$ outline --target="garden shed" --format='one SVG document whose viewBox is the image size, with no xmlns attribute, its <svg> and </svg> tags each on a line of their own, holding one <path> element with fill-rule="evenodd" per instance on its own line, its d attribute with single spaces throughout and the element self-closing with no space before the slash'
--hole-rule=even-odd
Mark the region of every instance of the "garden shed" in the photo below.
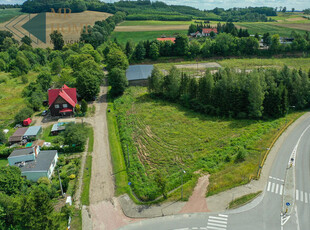
<svg viewBox="0 0 310 230">
<path fill-rule="evenodd" d="M 28 129 L 28 127 L 24 127 L 22 128 L 18 128 L 15 132 L 9 139 L 9 143 L 12 144 L 21 142 L 25 133 Z"/>
<path fill-rule="evenodd" d="M 24 138 L 25 138 L 29 140 L 30 139 L 36 139 L 38 136 L 42 131 L 42 126 L 31 126 L 31 128 L 30 126 L 26 132 L 25 131 Z"/>
<path fill-rule="evenodd" d="M 148 84 L 148 77 L 150 77 L 153 69 L 154 68 L 153 65 L 130 65 L 126 72 L 126 76 L 130 86 L 147 86 Z"/>
</svg>

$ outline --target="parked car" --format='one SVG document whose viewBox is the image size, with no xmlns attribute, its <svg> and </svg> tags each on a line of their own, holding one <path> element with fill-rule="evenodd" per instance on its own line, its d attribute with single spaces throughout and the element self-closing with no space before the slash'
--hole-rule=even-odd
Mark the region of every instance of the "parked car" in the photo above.
<svg viewBox="0 0 310 230">
<path fill-rule="evenodd" d="M 42 112 L 42 116 L 46 116 L 47 114 L 47 110 L 45 110 Z"/>
</svg>

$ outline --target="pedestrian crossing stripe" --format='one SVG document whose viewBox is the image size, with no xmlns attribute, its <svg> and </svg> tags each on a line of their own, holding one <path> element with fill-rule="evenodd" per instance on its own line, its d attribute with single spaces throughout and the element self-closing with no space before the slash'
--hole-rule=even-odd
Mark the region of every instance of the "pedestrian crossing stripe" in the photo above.
<svg viewBox="0 0 310 230">
<path fill-rule="evenodd" d="M 220 214 L 217 215 L 219 216 L 209 216 L 207 226 L 207 230 L 225 230 L 227 229 L 228 221 L 228 215 Z"/>
</svg>

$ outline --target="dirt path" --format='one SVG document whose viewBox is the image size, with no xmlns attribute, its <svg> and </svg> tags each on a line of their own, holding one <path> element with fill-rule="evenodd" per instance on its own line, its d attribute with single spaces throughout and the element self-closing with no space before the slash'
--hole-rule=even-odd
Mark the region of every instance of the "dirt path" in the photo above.
<svg viewBox="0 0 310 230">
<path fill-rule="evenodd" d="M 93 205 L 105 200 L 109 200 L 113 198 L 114 194 L 114 183 L 112 175 L 112 168 L 110 152 L 108 136 L 107 120 L 106 116 L 107 102 L 106 96 L 107 91 L 107 87 L 101 87 L 100 96 L 98 100 L 95 104 L 96 110 L 95 116 L 88 121 L 93 124 L 94 130 L 94 148 L 92 162 L 92 174 L 90 186 L 90 204 Z"/>
<path fill-rule="evenodd" d="M 189 213 L 206 212 L 210 212 L 210 211 L 207 207 L 206 198 L 205 198 L 209 181 L 209 175 L 205 175 L 201 177 L 200 177 L 197 184 L 194 189 L 193 193 L 186 204 L 185 205 L 180 212 L 181 213 Z"/>
</svg>

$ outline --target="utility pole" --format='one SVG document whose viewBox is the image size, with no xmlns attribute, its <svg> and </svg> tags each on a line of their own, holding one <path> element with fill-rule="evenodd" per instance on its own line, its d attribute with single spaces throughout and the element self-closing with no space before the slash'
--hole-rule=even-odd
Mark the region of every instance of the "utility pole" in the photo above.
<svg viewBox="0 0 310 230">
<path fill-rule="evenodd" d="M 63 189 L 60 176 L 59 171 L 59 169 L 57 169 L 59 180 L 61 190 L 62 196 L 63 198 L 64 196 Z"/>
</svg>

